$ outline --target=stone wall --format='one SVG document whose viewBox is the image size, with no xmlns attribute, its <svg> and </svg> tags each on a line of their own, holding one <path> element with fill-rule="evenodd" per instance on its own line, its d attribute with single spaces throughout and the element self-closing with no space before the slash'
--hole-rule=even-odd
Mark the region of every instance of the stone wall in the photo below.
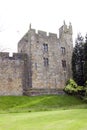
<svg viewBox="0 0 87 130">
<path fill-rule="evenodd" d="M 31 36 L 31 45 L 32 59 L 31 57 L 32 65 L 32 87 L 35 88 L 50 88 L 48 89 L 53 88 L 58 88 L 62 86 L 60 82 L 60 74 L 59 70 L 61 69 L 58 69 L 62 66 L 60 66 L 59 57 L 59 48 L 58 50 L 59 45 L 59 41 L 56 35 L 51 33 L 50 33 L 48 37 L 45 32 L 41 31 L 38 31 L 38 34 Z M 48 58 L 48 66 L 44 66 L 44 58 Z M 45 51 L 44 48 L 43 44 L 47 44 L 48 48 L 48 51 Z M 58 59 L 58 63 L 57 61 Z"/>
<path fill-rule="evenodd" d="M 73 47 L 72 38 L 72 29 L 71 24 L 68 28 L 65 24 L 59 29 L 59 37 L 58 39 L 57 34 L 51 33 L 50 32 L 47 36 L 47 32 L 41 31 L 39 30 L 36 34 L 36 30 L 31 28 L 30 29 L 28 32 L 22 39 L 18 44 L 18 51 L 20 52 L 27 53 L 28 57 L 28 61 L 29 61 L 28 65 L 29 79 L 29 88 L 46 89 L 63 89 L 67 80 L 72 76 L 71 65 L 71 59 Z M 44 66 L 44 58 L 47 58 L 48 60 L 48 66 Z M 44 46 L 42 45 L 47 44 L 48 48 L 48 51 L 44 51 Z M 63 68 L 62 63 L 62 61 L 66 61 L 66 66 L 67 67 Z M 65 48 L 65 52 L 63 55 L 61 49 L 62 47 Z M 27 41 L 26 39 L 27 37 Z"/>
<path fill-rule="evenodd" d="M 24 85 L 23 87 L 24 77 L 24 62 L 23 55 L 21 54 L 15 53 L 14 52 L 13 57 L 9 57 L 9 53 L 1 52 L 0 55 L 0 95 L 23 95 L 23 89 Z"/>
<path fill-rule="evenodd" d="M 40 89 L 36 88 L 31 88 L 27 90 L 26 93 L 27 96 L 31 96 L 42 95 L 50 95 L 48 94 L 57 95 L 64 95 L 65 93 L 62 89 L 58 89 L 52 88 L 53 89 L 45 88 L 42 89 L 38 88 Z"/>
</svg>

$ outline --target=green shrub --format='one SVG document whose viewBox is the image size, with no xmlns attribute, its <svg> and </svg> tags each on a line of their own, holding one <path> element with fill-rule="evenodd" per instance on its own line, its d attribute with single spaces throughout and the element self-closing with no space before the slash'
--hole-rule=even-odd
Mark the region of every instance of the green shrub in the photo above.
<svg viewBox="0 0 87 130">
<path fill-rule="evenodd" d="M 68 80 L 66 86 L 65 85 L 64 91 L 69 94 L 76 95 L 84 95 L 86 90 L 85 91 L 85 87 L 83 86 L 78 86 L 74 80 L 73 79 L 69 79 L 71 80 Z"/>
<path fill-rule="evenodd" d="M 87 81 L 86 81 L 84 86 L 85 88 L 85 95 L 87 98 Z"/>
<path fill-rule="evenodd" d="M 77 86 L 76 82 L 72 79 L 71 79 L 67 81 L 66 85 L 68 85 L 68 84 L 75 88 L 77 87 Z"/>
</svg>

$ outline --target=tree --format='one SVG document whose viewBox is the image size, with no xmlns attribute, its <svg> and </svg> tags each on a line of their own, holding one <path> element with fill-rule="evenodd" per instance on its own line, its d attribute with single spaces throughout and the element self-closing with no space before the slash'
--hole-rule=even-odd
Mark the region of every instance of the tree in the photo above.
<svg viewBox="0 0 87 130">
<path fill-rule="evenodd" d="M 82 36 L 80 35 L 82 34 L 78 34 L 76 41 L 76 44 L 73 51 L 72 60 L 72 66 L 73 78 L 76 82 L 78 85 L 84 85 L 84 73 L 83 70 L 84 60 L 83 56 L 84 58 L 83 54 L 84 55 L 83 53 L 84 49 L 83 50 L 84 41 Z"/>
<path fill-rule="evenodd" d="M 87 33 L 85 37 L 84 52 L 84 67 L 83 65 L 84 78 L 84 79 L 86 83 L 87 77 Z"/>
</svg>

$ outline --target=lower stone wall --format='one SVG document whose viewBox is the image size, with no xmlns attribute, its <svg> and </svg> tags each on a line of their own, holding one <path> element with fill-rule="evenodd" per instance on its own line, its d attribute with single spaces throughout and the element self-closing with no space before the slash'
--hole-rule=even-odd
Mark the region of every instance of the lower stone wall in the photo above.
<svg viewBox="0 0 87 130">
<path fill-rule="evenodd" d="M 55 95 L 61 95 L 65 94 L 63 90 L 59 89 L 38 89 L 34 88 L 36 89 L 32 88 L 30 89 L 29 89 L 23 93 L 25 94 L 23 95 L 31 96 L 44 95 L 52 95 L 50 94 Z"/>
<path fill-rule="evenodd" d="M 23 95 L 23 79 L 24 63 L 23 61 L 18 59 L 19 60 L 13 60 L 13 59 L 11 60 L 7 58 L 6 60 L 6 58 L 4 59 L 0 58 L 0 95 L 4 95 L 2 96 L 7 95 Z"/>
</svg>

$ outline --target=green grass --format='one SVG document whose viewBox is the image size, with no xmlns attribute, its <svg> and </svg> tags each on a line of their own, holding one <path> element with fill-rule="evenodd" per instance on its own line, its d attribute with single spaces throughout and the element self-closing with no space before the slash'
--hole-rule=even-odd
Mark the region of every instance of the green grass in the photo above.
<svg viewBox="0 0 87 130">
<path fill-rule="evenodd" d="M 21 96 L 0 96 L 0 130 L 87 130 L 87 109 L 87 104 L 82 100 L 78 98 L 72 96 L 64 95 L 58 95 L 60 96 L 54 95 L 50 95 L 46 96 L 37 96 L 33 97 Z"/>
<path fill-rule="evenodd" d="M 21 96 L 0 96 L 0 113 L 16 112 L 26 112 L 41 111 L 59 110 L 62 109 L 70 109 L 83 108 L 87 108 L 87 104 L 80 99 L 72 96 L 64 95 L 57 96 L 57 95 L 50 95 L 46 96 L 37 96 L 33 97 Z"/>
<path fill-rule="evenodd" d="M 71 110 L 67 110 L 51 111 L 39 112 L 23 113 L 12 113 L 4 114 L 0 114 L 0 130 L 87 130 L 87 109 L 73 109 Z"/>
</svg>

